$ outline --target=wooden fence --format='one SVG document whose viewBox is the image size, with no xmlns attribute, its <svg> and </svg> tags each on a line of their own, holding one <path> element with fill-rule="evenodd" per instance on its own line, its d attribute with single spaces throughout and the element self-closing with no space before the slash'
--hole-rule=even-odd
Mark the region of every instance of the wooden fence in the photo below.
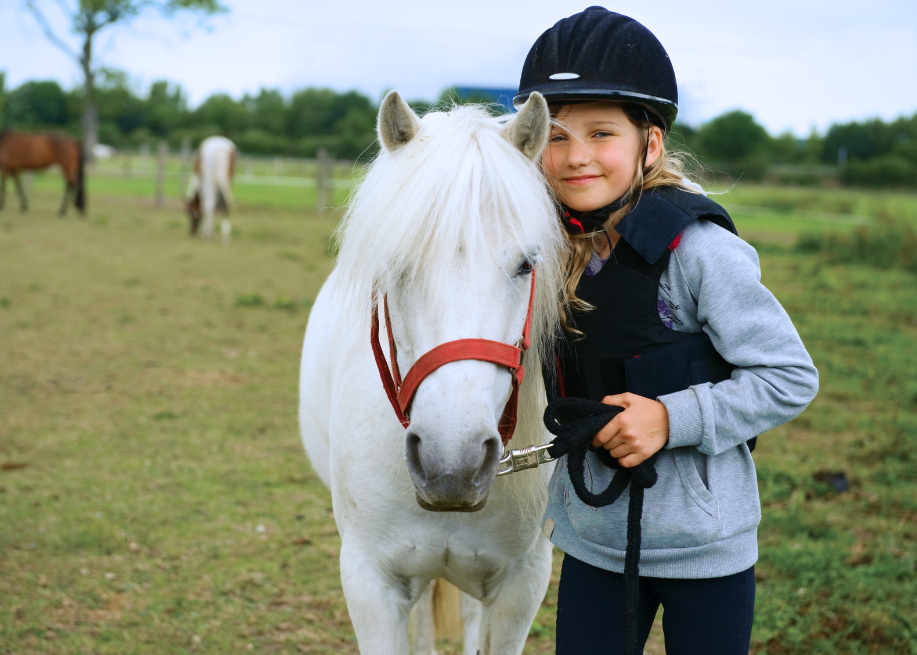
<svg viewBox="0 0 917 655">
<path fill-rule="evenodd" d="M 316 189 L 316 209 L 328 207 L 335 190 L 352 186 L 363 165 L 352 161 L 332 160 L 322 148 L 318 157 L 313 159 L 305 158 L 256 156 L 240 153 L 236 163 L 234 183 L 258 186 L 310 187 Z M 166 181 L 177 181 L 183 191 L 187 185 L 192 167 L 192 153 L 186 145 L 179 150 L 170 150 L 165 142 L 161 142 L 153 149 L 147 144 L 135 150 L 121 149 L 109 158 L 98 158 L 92 165 L 92 174 L 96 176 L 155 180 L 155 196 L 157 206 L 164 206 Z"/>
</svg>

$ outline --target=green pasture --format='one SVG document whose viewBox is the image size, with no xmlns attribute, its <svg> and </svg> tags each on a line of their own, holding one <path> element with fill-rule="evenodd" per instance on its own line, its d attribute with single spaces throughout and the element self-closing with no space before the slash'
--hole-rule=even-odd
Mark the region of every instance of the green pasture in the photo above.
<svg viewBox="0 0 917 655">
<path fill-rule="evenodd" d="M 357 653 L 339 581 L 337 537 L 328 492 L 312 473 L 299 441 L 296 421 L 299 354 L 310 305 L 331 266 L 329 239 L 339 215 L 334 209 L 317 214 L 304 188 L 235 186 L 234 241 L 230 247 L 190 239 L 174 186 L 164 209 L 153 208 L 153 187 L 135 179 L 91 178 L 87 217 L 56 218 L 60 179 L 49 174 L 33 178 L 31 212 L 20 215 L 12 198 L 0 218 L 0 654 L 228 653 Z M 860 229 L 848 223 L 814 220 L 827 214 L 917 221 L 917 195 L 736 186 L 720 198 L 725 205 L 754 209 L 734 212 L 740 231 L 759 245 L 765 281 L 787 308 L 820 370 L 821 394 L 800 418 L 760 437 L 755 455 L 763 504 L 753 654 L 917 654 L 917 277 L 902 270 L 839 265 L 792 247 L 799 232 Z M 524 652 L 553 654 L 556 573 Z M 840 493 L 824 481 L 825 473 L 844 472 L 851 489 Z M 665 652 L 656 630 L 646 652 Z M 456 653 L 458 645 L 442 644 L 441 653 Z"/>
</svg>

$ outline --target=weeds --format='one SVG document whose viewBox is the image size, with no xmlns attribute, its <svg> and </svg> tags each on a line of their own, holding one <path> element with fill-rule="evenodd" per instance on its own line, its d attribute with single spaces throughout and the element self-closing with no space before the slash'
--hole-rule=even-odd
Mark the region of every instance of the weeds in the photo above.
<svg viewBox="0 0 917 655">
<path fill-rule="evenodd" d="M 895 267 L 917 274 L 917 230 L 911 223 L 899 218 L 882 218 L 873 226 L 862 226 L 851 232 L 808 232 L 801 234 L 797 246 L 798 251 L 806 253 L 823 253 L 832 263 L 847 263 L 862 264 L 886 269 Z"/>
<path fill-rule="evenodd" d="M 252 294 L 248 295 L 238 296 L 235 301 L 235 305 L 239 307 L 260 307 L 265 305 L 265 301 L 260 294 Z"/>
<path fill-rule="evenodd" d="M 277 297 L 273 304 L 269 304 L 260 294 L 250 294 L 236 297 L 235 306 L 240 307 L 268 307 L 289 312 L 294 312 L 302 308 L 310 308 L 313 302 L 312 299 L 307 297 L 297 301 L 283 296 Z"/>
</svg>

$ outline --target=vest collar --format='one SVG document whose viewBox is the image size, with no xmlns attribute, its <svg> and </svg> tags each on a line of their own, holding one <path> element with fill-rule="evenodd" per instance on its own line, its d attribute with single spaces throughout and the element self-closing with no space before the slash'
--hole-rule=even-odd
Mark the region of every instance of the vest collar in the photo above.
<svg viewBox="0 0 917 655">
<path fill-rule="evenodd" d="M 691 193 L 675 187 L 657 187 L 642 195 L 637 204 L 615 227 L 620 236 L 644 259 L 650 264 L 655 264 L 663 255 L 669 246 L 690 223 L 703 216 L 712 220 L 721 226 L 736 234 L 735 227 L 724 209 L 704 195 Z"/>
</svg>

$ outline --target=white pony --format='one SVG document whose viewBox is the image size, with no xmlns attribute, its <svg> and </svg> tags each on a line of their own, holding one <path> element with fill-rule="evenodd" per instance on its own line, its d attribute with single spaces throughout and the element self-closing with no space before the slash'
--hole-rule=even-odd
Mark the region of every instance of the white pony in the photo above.
<svg viewBox="0 0 917 655">
<path fill-rule="evenodd" d="M 510 448 L 545 443 L 543 386 L 539 358 L 556 336 L 564 243 L 554 205 L 536 164 L 547 141 L 550 118 L 545 100 L 536 92 L 511 122 L 493 118 L 480 108 L 463 107 L 418 118 L 395 91 L 380 106 L 378 130 L 383 149 L 354 196 L 340 232 L 341 247 L 337 265 L 318 296 L 306 331 L 301 368 L 300 422 L 303 442 L 316 472 L 331 489 L 334 515 L 342 540 L 340 561 L 343 590 L 362 654 L 409 654 L 408 622 L 411 607 L 422 598 L 413 617 L 414 653 L 434 654 L 430 602 L 435 579 L 444 578 L 465 592 L 461 602 L 466 654 L 505 655 L 520 653 L 549 581 L 552 544 L 540 533 L 550 467 L 494 478 L 502 451 L 497 425 L 512 388 L 510 369 L 479 360 L 453 361 L 433 371 L 419 386 L 410 409 L 410 428 L 404 429 L 385 393 L 370 345 L 371 299 L 386 296 L 401 372 L 434 347 L 456 339 L 480 338 L 512 344 L 520 340 L 529 304 L 533 265 L 537 271 L 532 314 L 532 346 L 522 358 L 527 373 L 519 397 L 519 419 Z"/>
<path fill-rule="evenodd" d="M 230 185 L 233 175 L 237 152 L 235 145 L 227 138 L 219 136 L 205 138 L 195 153 L 193 173 L 190 177 L 186 193 L 187 208 L 190 216 L 190 230 L 192 235 L 196 234 L 202 217 L 204 222 L 200 237 L 209 240 L 212 236 L 215 210 L 219 208 L 227 214 L 221 221 L 221 232 L 224 245 L 231 241 L 231 225 L 228 217 L 229 209 L 232 203 L 232 194 Z"/>
</svg>

